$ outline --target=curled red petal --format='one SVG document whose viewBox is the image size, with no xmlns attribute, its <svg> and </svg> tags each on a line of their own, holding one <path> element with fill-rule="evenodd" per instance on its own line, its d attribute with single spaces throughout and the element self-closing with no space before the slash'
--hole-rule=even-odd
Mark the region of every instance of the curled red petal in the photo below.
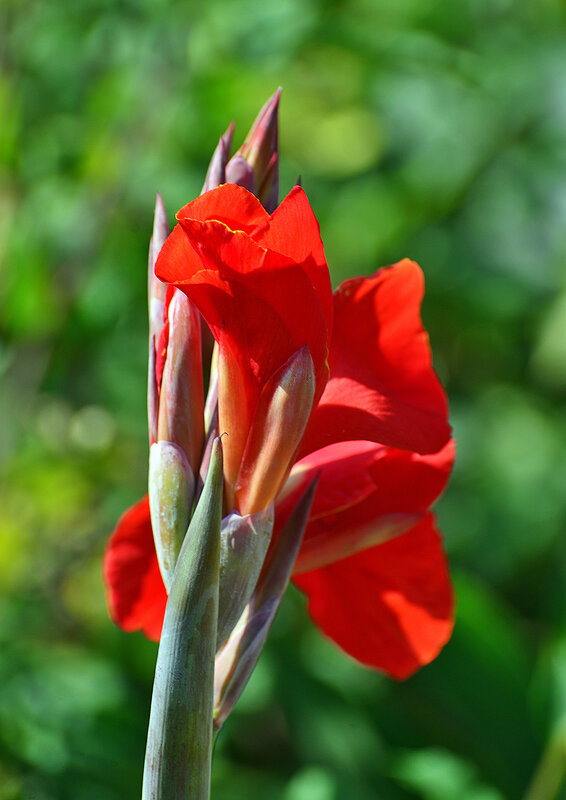
<svg viewBox="0 0 566 800">
<path fill-rule="evenodd" d="M 453 626 L 453 595 L 440 537 L 435 527 L 433 515 L 429 514 L 408 532 L 385 543 L 326 567 L 293 578 L 296 585 L 308 596 L 308 612 L 321 631 L 347 653 L 364 665 L 378 669 L 398 679 L 407 678 L 418 669 L 433 660 L 450 637 Z"/>
<path fill-rule="evenodd" d="M 295 569 L 296 574 L 331 563 L 405 532 L 425 513 L 445 487 L 454 461 L 454 441 L 450 441 L 438 454 L 424 455 L 388 448 L 369 442 L 351 442 L 337 443 L 307 456 L 295 465 L 289 484 L 292 488 L 287 497 L 278 502 L 277 511 L 285 515 L 287 506 L 292 506 L 298 492 L 315 474 L 319 474 L 319 483 L 309 522 Z"/>
<path fill-rule="evenodd" d="M 158 641 L 160 637 L 167 597 L 158 564 L 154 544 L 150 517 L 149 502 L 146 496 L 122 515 L 108 543 L 103 562 L 103 571 L 107 594 L 107 600 L 111 616 L 115 623 L 127 632 L 140 630 L 150 639 Z"/>
<path fill-rule="evenodd" d="M 249 372 L 248 381 L 260 387 L 300 347 L 307 345 L 314 363 L 319 398 L 328 376 L 327 357 L 329 329 L 329 279 L 326 264 L 322 261 L 320 233 L 306 197 L 297 206 L 297 193 L 291 193 L 274 214 L 274 229 L 290 241 L 296 237 L 303 242 L 299 251 L 305 254 L 305 263 L 295 260 L 287 253 L 262 245 L 246 232 L 252 227 L 258 229 L 257 199 L 241 187 L 226 184 L 187 205 L 178 216 L 180 223 L 166 241 L 156 265 L 156 275 L 161 279 L 182 288 L 199 308 L 220 344 L 224 340 L 234 354 L 240 354 L 242 364 Z M 230 201 L 233 218 L 231 228 L 225 214 L 215 213 L 213 201 L 225 206 Z M 206 200 L 208 218 L 186 216 L 199 204 Z M 269 216 L 262 210 L 263 220 L 269 222 Z M 286 206 L 292 208 L 287 218 Z"/>
<path fill-rule="evenodd" d="M 320 473 L 319 483 L 311 514 L 312 519 L 351 508 L 372 496 L 376 514 L 398 511 L 424 511 L 437 499 L 447 482 L 455 458 L 455 444 L 452 439 L 437 453 L 425 455 L 381 446 L 369 441 L 353 441 L 336 443 L 306 456 L 295 464 L 290 480 L 295 483 L 308 483 L 316 473 Z"/>
<path fill-rule="evenodd" d="M 313 363 L 316 387 L 314 403 L 318 402 L 328 378 L 328 325 L 318 292 L 319 276 L 315 287 L 312 274 L 301 263 L 297 263 L 288 256 L 262 246 L 245 232 L 246 204 L 240 210 L 243 217 L 236 230 L 231 230 L 223 220 L 180 217 L 180 224 L 164 244 L 156 265 L 156 276 L 182 289 L 198 308 L 219 344 L 225 366 L 230 367 L 219 384 L 219 411 L 222 431 L 229 434 L 226 456 L 225 471 L 230 482 L 239 462 L 262 388 L 296 351 L 307 345 Z M 300 226 L 300 218 L 294 213 L 288 233 L 291 238 Z M 246 198 L 249 194 L 241 187 L 231 187 L 233 198 Z M 224 420 L 237 420 L 240 430 L 224 429 Z M 238 388 L 237 392 L 225 384 L 229 372 Z M 222 197 L 225 186 L 208 194 Z"/>
<path fill-rule="evenodd" d="M 447 404 L 443 389 L 433 369 L 428 337 L 420 319 L 420 306 L 424 290 L 423 275 L 417 264 L 406 259 L 391 267 L 380 270 L 373 277 L 352 279 L 342 284 L 335 293 L 333 334 L 330 352 L 330 378 L 317 409 L 313 414 L 301 450 L 305 454 L 338 441 L 361 439 L 374 441 L 391 447 L 423 453 L 433 453 L 444 447 L 450 436 L 450 427 L 447 420 Z"/>
<path fill-rule="evenodd" d="M 205 221 L 210 220 L 216 220 L 223 223 L 232 230 L 238 230 L 250 233 L 270 217 L 256 196 L 241 186 L 230 183 L 226 183 L 201 195 L 180 209 L 176 216 L 179 223 L 184 219 Z"/>
</svg>

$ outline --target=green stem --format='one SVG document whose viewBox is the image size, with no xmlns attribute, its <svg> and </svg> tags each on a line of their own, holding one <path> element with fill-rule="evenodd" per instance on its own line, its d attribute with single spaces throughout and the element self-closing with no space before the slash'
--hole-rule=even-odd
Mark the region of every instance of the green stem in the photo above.
<svg viewBox="0 0 566 800">
<path fill-rule="evenodd" d="M 145 762 L 142 800 L 209 800 L 212 751 L 212 736 L 214 665 L 217 627 L 220 537 L 222 498 L 222 454 L 219 439 L 215 443 L 205 485 L 179 555 L 167 604 L 155 675 Z"/>
</svg>

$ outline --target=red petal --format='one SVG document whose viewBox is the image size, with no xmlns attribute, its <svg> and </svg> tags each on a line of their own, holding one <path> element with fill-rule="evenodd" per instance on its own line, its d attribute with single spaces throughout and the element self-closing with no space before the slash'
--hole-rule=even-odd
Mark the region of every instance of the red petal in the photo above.
<svg viewBox="0 0 566 800">
<path fill-rule="evenodd" d="M 295 351 L 306 344 L 313 360 L 319 385 L 319 397 L 327 377 L 326 361 L 330 312 L 329 277 L 323 254 L 318 227 L 304 193 L 292 192 L 275 213 L 273 224 L 255 197 L 241 187 L 226 184 L 189 203 L 178 215 L 180 223 L 166 241 L 156 265 L 156 273 L 159 278 L 183 289 L 198 306 L 218 341 L 225 340 L 234 354 L 241 354 L 241 359 L 255 375 L 257 385 L 261 386 Z M 245 232 L 252 228 L 257 229 L 259 217 L 276 234 L 278 246 L 296 239 L 302 244 L 295 249 L 295 255 L 305 254 L 306 263 L 294 259 L 285 252 L 261 246 Z M 226 226 L 227 208 L 231 209 L 233 230 Z M 223 213 L 215 213 L 215 202 Z M 196 209 L 197 217 L 186 216 Z M 271 235 L 266 228 L 265 237 Z"/>
<path fill-rule="evenodd" d="M 296 574 L 333 562 L 406 531 L 425 513 L 445 487 L 454 461 L 454 444 L 452 440 L 439 453 L 425 456 L 384 447 L 368 442 L 352 442 L 335 444 L 309 455 L 295 466 L 290 480 L 301 479 L 299 489 L 319 472 L 319 482 L 309 522 L 295 569 Z M 285 507 L 295 502 L 296 489 L 285 502 Z"/>
<path fill-rule="evenodd" d="M 184 283 L 189 283 L 192 275 L 202 269 L 201 261 L 180 225 L 176 225 L 166 240 L 161 250 L 155 266 L 155 275 L 161 281 L 184 288 Z"/>
<path fill-rule="evenodd" d="M 424 455 L 386 448 L 384 456 L 375 462 L 371 470 L 377 489 L 373 509 L 382 513 L 424 511 L 435 501 L 444 489 L 449 478 L 455 457 L 455 442 L 451 439 L 438 453 Z"/>
<path fill-rule="evenodd" d="M 225 392 L 219 387 L 224 405 L 238 402 L 238 408 L 222 410 L 220 417 L 238 420 L 241 428 L 251 424 L 261 389 L 276 371 L 301 347 L 308 346 L 315 370 L 316 383 L 315 404 L 321 395 L 328 376 L 327 360 L 328 328 L 318 294 L 308 270 L 285 255 L 264 248 L 242 231 L 243 223 L 239 223 L 239 230 L 231 231 L 221 222 L 184 218 L 163 246 L 156 267 L 156 276 L 181 288 L 197 306 L 213 333 L 232 370 L 237 366 L 245 390 L 246 408 L 242 408 L 241 391 L 237 399 L 232 391 Z M 246 429 L 237 437 L 233 431 L 227 448 L 234 447 L 236 440 L 246 442 Z M 241 451 L 227 458 L 227 465 L 239 462 Z M 210 193 L 220 197 L 226 185 Z M 238 186 L 244 197 L 250 194 Z"/>
<path fill-rule="evenodd" d="M 346 652 L 365 665 L 381 670 L 398 679 L 406 678 L 418 669 L 433 660 L 450 637 L 453 625 L 453 595 L 440 538 L 435 528 L 432 514 L 428 514 L 421 522 L 408 532 L 383 544 L 326 567 L 294 578 L 294 582 L 308 597 L 308 610 L 313 620 L 327 636 Z"/>
<path fill-rule="evenodd" d="M 330 378 L 318 408 L 312 417 L 301 450 L 304 454 L 338 441 L 362 439 L 378 442 L 396 448 L 424 453 L 436 452 L 445 445 L 450 436 L 445 395 L 433 368 L 428 338 L 420 320 L 420 306 L 424 289 L 422 272 L 415 262 L 404 260 L 390 268 L 380 270 L 373 277 L 348 280 L 335 292 L 335 316 L 330 358 Z"/>
<path fill-rule="evenodd" d="M 444 448 L 435 454 L 423 455 L 381 446 L 371 442 L 357 441 L 337 443 L 308 455 L 296 463 L 291 476 L 300 476 L 306 485 L 319 472 L 320 478 L 311 514 L 311 519 L 348 509 L 371 496 L 375 509 L 379 514 L 400 511 L 424 511 L 434 502 L 446 484 L 452 468 L 455 452 L 454 440 L 450 440 Z"/>
<path fill-rule="evenodd" d="M 146 496 L 122 515 L 108 543 L 104 558 L 103 569 L 110 613 L 114 622 L 127 632 L 141 630 L 148 638 L 157 641 L 160 637 L 167 597 L 158 564 L 153 540 L 148 499 Z"/>
<path fill-rule="evenodd" d="M 250 381 L 256 385 L 256 392 L 293 353 L 306 344 L 309 348 L 319 383 L 326 374 L 327 337 L 326 327 L 317 295 L 308 277 L 299 265 L 286 261 L 282 256 L 261 250 L 252 240 L 242 235 L 233 234 L 230 240 L 216 250 L 207 248 L 207 262 L 205 270 L 199 261 L 199 271 L 190 275 L 184 272 L 184 283 L 177 282 L 198 307 L 219 343 L 226 343 L 248 371 Z M 261 268 L 250 270 L 254 258 L 261 259 Z M 243 269 L 239 275 L 234 269 L 239 266 Z"/>
<path fill-rule="evenodd" d="M 249 234 L 258 226 L 264 224 L 270 217 L 256 196 L 241 186 L 229 183 L 220 186 L 201 195 L 180 209 L 176 216 L 179 223 L 184 219 L 205 221 L 210 220 L 216 220 L 223 223 L 230 229 L 243 231 Z"/>
<path fill-rule="evenodd" d="M 333 302 L 330 278 L 320 234 L 320 227 L 304 191 L 299 186 L 295 186 L 264 224 L 252 233 L 252 238 L 264 247 L 290 257 L 294 261 L 301 264 L 311 280 L 321 303 L 329 334 L 332 329 L 333 313 Z"/>
</svg>

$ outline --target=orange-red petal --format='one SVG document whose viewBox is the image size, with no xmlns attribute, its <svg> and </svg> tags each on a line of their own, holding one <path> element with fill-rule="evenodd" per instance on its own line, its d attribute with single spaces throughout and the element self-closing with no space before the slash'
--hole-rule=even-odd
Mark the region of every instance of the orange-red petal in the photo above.
<svg viewBox="0 0 566 800">
<path fill-rule="evenodd" d="M 370 442 L 345 442 L 335 444 L 311 454 L 297 463 L 291 475 L 289 486 L 296 484 L 288 496 L 277 503 L 276 510 L 284 517 L 304 485 L 318 473 L 319 482 L 309 522 L 295 568 L 296 574 L 340 559 L 406 531 L 423 516 L 445 487 L 454 461 L 454 444 L 452 439 L 438 454 L 424 455 L 383 447 Z"/>
<path fill-rule="evenodd" d="M 440 537 L 435 527 L 433 515 L 429 514 L 408 532 L 385 543 L 323 568 L 295 577 L 294 582 L 307 595 L 309 614 L 321 631 L 347 653 L 365 665 L 382 671 L 398 679 L 407 678 L 418 669 L 433 660 L 450 637 L 453 625 L 453 595 Z"/>
<path fill-rule="evenodd" d="M 222 219 L 200 219 L 179 215 L 180 223 L 163 246 L 156 267 L 157 277 L 181 288 L 199 309 L 220 346 L 224 364 L 238 386 L 237 393 L 229 386 L 219 385 L 219 412 L 223 429 L 230 437 L 227 441 L 225 472 L 229 483 L 233 481 L 262 388 L 295 352 L 306 345 L 313 362 L 315 374 L 315 404 L 321 395 L 328 377 L 328 322 L 323 305 L 330 297 L 329 283 L 326 294 L 321 290 L 325 280 L 320 275 L 326 264 L 297 263 L 287 255 L 262 246 L 244 230 L 251 220 L 257 229 L 256 201 L 244 188 L 225 185 L 209 193 L 224 203 L 224 194 L 234 201 L 243 200 L 240 210 L 232 209 L 234 217 L 241 219 L 235 231 L 226 226 L 227 212 L 223 204 Z M 287 225 L 288 236 L 299 235 L 301 216 L 294 210 Z M 237 420 L 241 431 L 225 429 L 223 420 Z M 194 207 L 194 202 L 183 209 L 183 214 Z M 309 252 L 318 252 L 316 241 Z M 213 214 L 210 198 L 207 214 Z M 313 236 L 312 219 L 308 217 L 311 232 Z M 198 199 L 204 204 L 207 194 Z M 316 225 L 316 236 L 321 240 Z"/>
<path fill-rule="evenodd" d="M 338 441 L 362 439 L 374 441 L 391 447 L 423 453 L 435 453 L 445 445 L 450 436 L 445 394 L 433 368 L 428 338 L 420 318 L 420 306 L 424 291 L 423 275 L 417 264 L 406 259 L 367 278 L 357 278 L 344 282 L 334 294 L 334 325 L 330 356 L 330 378 L 318 407 L 312 416 L 301 451 L 305 454 Z"/>
<path fill-rule="evenodd" d="M 180 223 L 166 241 L 156 265 L 156 274 L 161 279 L 182 288 L 196 304 L 219 342 L 224 339 L 248 373 L 247 379 L 257 399 L 257 390 L 300 347 L 307 345 L 315 366 L 319 398 L 327 378 L 327 355 L 331 298 L 328 271 L 323 255 L 318 226 L 304 194 L 291 193 L 273 215 L 274 225 L 255 197 L 241 187 L 226 184 L 187 205 L 178 215 Z M 247 235 L 251 229 L 263 229 L 267 223 L 270 230 L 287 239 L 303 242 L 294 255 L 304 256 L 304 262 L 260 241 L 262 235 Z M 228 216 L 227 206 L 231 209 L 232 219 Z M 196 210 L 199 215 L 187 216 Z"/>
<path fill-rule="evenodd" d="M 295 186 L 267 220 L 252 233 L 252 238 L 265 248 L 273 250 L 289 257 L 301 265 L 310 278 L 320 300 L 329 336 L 332 330 L 333 314 L 333 299 L 329 273 L 320 234 L 320 227 L 306 195 L 300 186 Z"/>
<path fill-rule="evenodd" d="M 240 230 L 250 234 L 258 226 L 263 224 L 270 217 L 256 196 L 241 186 L 228 182 L 201 195 L 181 208 L 175 216 L 180 223 L 183 219 L 201 220 L 199 221 L 216 220 L 223 223 L 232 230 Z"/>
<path fill-rule="evenodd" d="M 160 637 L 167 597 L 158 564 L 153 538 L 148 500 L 147 495 L 122 515 L 108 543 L 103 562 L 103 570 L 110 613 L 114 622 L 127 632 L 141 630 L 148 638 L 157 641 Z"/>
</svg>

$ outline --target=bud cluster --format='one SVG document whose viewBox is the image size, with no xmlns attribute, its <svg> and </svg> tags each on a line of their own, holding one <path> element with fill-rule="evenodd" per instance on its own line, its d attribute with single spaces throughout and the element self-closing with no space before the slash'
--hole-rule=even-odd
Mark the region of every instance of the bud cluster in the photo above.
<svg viewBox="0 0 566 800">
<path fill-rule="evenodd" d="M 247 681 L 258 657 L 293 568 L 312 502 L 315 483 L 308 484 L 290 517 L 285 529 L 272 544 L 273 502 L 287 479 L 312 409 L 315 392 L 314 366 L 308 346 L 301 347 L 264 383 L 251 420 L 240 419 L 244 389 L 236 358 L 228 348 L 218 346 L 204 320 L 184 292 L 155 278 L 154 267 L 169 231 L 164 204 L 158 194 L 149 254 L 149 350 L 148 411 L 150 444 L 149 497 L 152 527 L 160 570 L 166 590 L 170 593 L 179 555 L 186 537 L 191 535 L 192 518 L 209 470 L 211 454 L 215 448 L 223 450 L 223 473 L 221 491 L 223 502 L 220 542 L 215 688 L 215 716 L 217 729 L 224 722 Z M 220 139 L 204 179 L 203 194 L 225 183 L 239 184 L 255 194 L 269 214 L 275 210 L 278 200 L 278 92 L 264 105 L 241 148 L 230 158 L 233 124 Z M 208 376 L 208 391 L 205 399 L 203 373 Z"/>
</svg>

